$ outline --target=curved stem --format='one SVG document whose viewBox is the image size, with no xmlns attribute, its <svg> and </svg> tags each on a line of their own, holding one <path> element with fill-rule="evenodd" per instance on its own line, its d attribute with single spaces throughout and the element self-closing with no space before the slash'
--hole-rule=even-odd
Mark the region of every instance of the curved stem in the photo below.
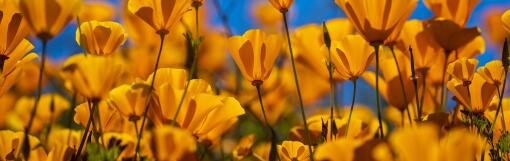
<svg viewBox="0 0 510 161">
<path fill-rule="evenodd" d="M 357 83 L 355 78 L 353 81 L 352 79 L 353 85 L 353 92 L 351 105 L 349 114 L 347 123 L 346 128 L 345 136 L 349 135 L 348 134 L 350 124 L 353 111 L 355 102 L 357 87 Z"/>
<path fill-rule="evenodd" d="M 400 70 L 400 66 L 397 59 L 396 55 L 394 51 L 394 47 L 392 46 L 390 46 L 390 48 L 392 55 L 394 59 L 395 65 L 396 65 L 399 77 L 399 79 L 401 86 L 402 93 L 405 103 L 408 104 L 408 100 L 407 96 L 405 92 L 405 87 L 404 82 L 402 76 L 402 74 Z M 409 110 L 407 110 L 408 112 L 409 121 L 412 126 L 412 119 L 411 119 Z"/>
<path fill-rule="evenodd" d="M 147 114 L 150 107 L 150 100 L 152 97 L 154 83 L 157 78 L 156 79 L 157 74 L 157 70 L 158 68 L 161 55 L 165 38 L 166 34 L 165 32 L 161 32 L 159 33 L 160 39 L 160 46 L 157 57 L 156 62 L 154 69 L 153 76 L 151 82 L 150 88 L 149 89 L 150 91 L 147 97 L 147 99 L 145 105 L 145 109 L 143 114 L 142 123 L 140 128 L 139 133 L 137 140 L 136 146 L 136 150 L 135 154 L 139 153 L 140 151 L 140 141 L 143 135 L 143 129 L 145 125 Z M 142 156 L 140 156 L 140 160 L 142 160 Z"/>
<path fill-rule="evenodd" d="M 261 87 L 261 83 L 255 83 L 255 86 L 257 90 L 258 96 L 259 101 L 265 124 L 265 125 L 269 131 L 269 133 L 271 140 L 271 148 L 269 156 L 270 156 L 270 160 L 276 158 L 278 154 L 274 153 L 276 150 L 277 138 L 276 134 L 274 130 L 268 122 L 262 97 L 261 90 L 260 85 Z"/>
<path fill-rule="evenodd" d="M 329 47 L 328 49 L 328 67 L 330 86 L 330 132 L 331 130 L 330 136 L 330 140 L 333 140 L 333 137 L 334 135 L 332 130 L 334 129 L 334 123 L 333 125 L 334 117 L 334 109 L 336 105 L 335 96 L 335 83 L 333 79 L 333 66 L 332 62 L 331 51 Z"/>
<path fill-rule="evenodd" d="M 98 106 L 97 102 L 93 102 L 92 105 L 92 111 L 89 110 L 89 119 L 88 119 L 86 127 L 80 143 L 79 146 L 78 150 L 72 159 L 72 161 L 76 161 L 79 160 L 80 155 L 83 148 L 85 144 L 86 140 L 88 140 L 87 137 L 89 137 L 89 130 L 91 135 L 92 131 L 90 131 L 90 128 L 93 121 L 93 116 L 96 110 L 97 110 L 97 106 Z"/>
<path fill-rule="evenodd" d="M 499 99 L 498 106 L 496 113 L 490 128 L 490 131 L 493 131 L 493 129 L 496 123 L 499 113 L 500 112 L 502 112 L 502 122 L 504 131 L 506 131 L 506 124 L 504 119 L 504 115 L 502 107 L 503 97 L 505 92 L 500 91 L 499 87 L 496 86 L 498 94 Z M 506 78 L 508 71 L 509 70 L 505 69 L 505 78 L 503 82 L 503 85 L 502 90 L 504 91 L 506 86 Z"/>
<path fill-rule="evenodd" d="M 281 12 L 283 16 L 284 20 L 285 29 L 289 48 L 290 54 L 290 58 L 292 66 L 294 78 L 295 83 L 299 101 L 300 109 L 301 114 L 303 123 L 304 123 L 305 135 L 306 140 L 309 148 L 308 149 L 310 154 L 310 160 L 313 161 L 313 158 L 312 143 L 309 130 L 308 128 L 308 124 L 306 120 L 306 116 L 305 114 L 303 102 L 299 85 L 299 81 L 298 80 L 296 67 L 295 63 L 294 58 L 290 36 L 287 18 L 286 12 Z"/>
<path fill-rule="evenodd" d="M 377 112 L 379 127 L 379 134 L 381 138 L 384 138 L 383 128 L 382 121 L 381 110 L 380 103 L 379 84 L 379 48 L 380 44 L 376 43 L 372 45 L 375 51 L 376 59 L 376 67 L 375 71 L 376 75 L 376 102 Z"/>
</svg>

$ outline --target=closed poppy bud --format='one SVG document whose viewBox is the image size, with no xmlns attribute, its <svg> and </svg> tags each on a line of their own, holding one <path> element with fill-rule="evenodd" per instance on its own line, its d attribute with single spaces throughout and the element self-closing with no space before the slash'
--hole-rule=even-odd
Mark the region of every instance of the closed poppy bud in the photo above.
<svg viewBox="0 0 510 161">
<path fill-rule="evenodd" d="M 90 22 L 85 22 L 80 25 L 80 29 L 77 29 L 76 34 L 76 42 L 84 49 L 90 54 L 95 55 L 109 55 L 113 53 L 120 46 L 125 42 L 127 38 L 127 34 L 125 32 L 123 27 L 118 23 L 110 21 L 103 22 L 95 21 L 88 21 Z"/>
<path fill-rule="evenodd" d="M 79 14 L 82 7 L 82 0 L 20 0 L 20 8 L 23 13 L 25 13 L 26 19 L 29 25 L 38 38 L 42 39 L 47 41 L 60 33 L 67 24 Z"/>
<path fill-rule="evenodd" d="M 152 143 L 153 151 L 157 160 L 166 161 L 187 160 L 191 159 L 186 157 L 194 157 L 194 153 L 197 149 L 196 145 L 195 140 L 191 134 L 184 130 L 170 126 L 160 127 L 155 129 L 152 135 Z"/>
<path fill-rule="evenodd" d="M 424 0 L 425 6 L 431 10 L 434 13 L 435 17 L 442 17 L 451 20 L 460 26 L 465 26 L 471 14 L 471 13 L 481 0 Z"/>
<path fill-rule="evenodd" d="M 306 161 L 310 160 L 311 155 L 307 149 L 306 145 L 298 141 L 283 141 L 283 143 L 282 144 L 277 146 L 278 153 L 279 157 L 282 161 L 296 161 L 294 160 L 301 161 Z"/>
<path fill-rule="evenodd" d="M 110 57 L 97 56 L 91 55 L 84 56 L 83 54 L 78 54 L 80 55 L 73 56 L 69 58 L 67 64 L 64 68 L 68 69 L 65 75 L 66 79 L 70 80 L 73 86 L 79 94 L 89 99 L 96 101 L 107 96 L 108 92 L 116 85 L 123 71 L 121 64 Z"/>
<path fill-rule="evenodd" d="M 27 41 L 23 39 L 29 34 L 29 29 L 26 23 L 23 19 L 23 14 L 18 9 L 14 0 L 5 0 L 0 3 L 0 12 L 2 13 L 0 17 L 0 57 L 0 61 L 4 62 L 3 61 L 9 58 L 9 56 L 18 45 L 23 41 Z M 1 64 L 0 68 L 2 68 L 4 64 Z"/>
<path fill-rule="evenodd" d="M 269 1 L 273 6 L 274 7 L 280 11 L 280 12 L 285 13 L 289 10 L 294 1 L 295 0 L 269 0 Z"/>
<path fill-rule="evenodd" d="M 186 12 L 190 10 L 191 6 L 191 0 L 156 0 L 152 1 L 142 0 L 128 0 L 128 10 L 140 18 L 148 24 L 159 34 L 166 34 L 171 31 L 179 22 L 181 18 Z"/>
<path fill-rule="evenodd" d="M 273 67 L 275 61 L 280 51 L 282 44 L 282 39 L 276 35 L 266 35 L 263 31 L 259 30 L 250 30 L 245 32 L 243 36 L 235 36 L 230 38 L 228 46 L 234 60 L 244 77 L 249 81 L 253 83 L 261 83 L 266 80 L 269 76 Z"/>
<path fill-rule="evenodd" d="M 337 5 L 339 5 L 357 29 L 365 39 L 367 41 L 371 43 L 382 43 L 387 40 L 390 36 L 394 37 L 398 37 L 400 30 L 404 24 L 405 20 L 409 17 L 414 10 L 419 0 L 336 0 Z M 382 18 L 379 16 L 371 16 L 373 15 L 387 15 L 387 18 Z"/>
<path fill-rule="evenodd" d="M 478 64 L 478 60 L 474 59 L 471 59 L 461 58 L 449 64 L 447 68 L 447 71 L 453 78 L 463 82 L 467 84 L 464 85 L 468 86 L 473 78 L 475 72 L 475 68 L 476 68 Z"/>
</svg>

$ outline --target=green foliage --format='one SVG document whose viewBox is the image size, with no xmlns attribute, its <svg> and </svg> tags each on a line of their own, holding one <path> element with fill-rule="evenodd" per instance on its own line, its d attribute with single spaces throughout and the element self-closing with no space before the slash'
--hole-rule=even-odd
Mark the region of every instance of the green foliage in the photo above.
<svg viewBox="0 0 510 161">
<path fill-rule="evenodd" d="M 88 144 L 87 147 L 88 160 L 91 161 L 115 161 L 115 160 L 119 154 L 119 150 L 117 147 L 107 148 L 109 149 L 103 148 L 100 144 L 94 143 L 90 144 Z"/>
</svg>

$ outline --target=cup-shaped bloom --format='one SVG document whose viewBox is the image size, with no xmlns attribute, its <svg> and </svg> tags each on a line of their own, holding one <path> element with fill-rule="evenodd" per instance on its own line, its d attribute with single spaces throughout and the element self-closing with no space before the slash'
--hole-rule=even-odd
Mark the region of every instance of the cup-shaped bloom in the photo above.
<svg viewBox="0 0 510 161">
<path fill-rule="evenodd" d="M 372 87 L 376 86 L 375 80 L 379 78 L 379 91 L 384 99 L 392 106 L 396 107 L 402 110 L 406 109 L 408 104 L 412 102 L 414 97 L 415 97 L 414 86 L 412 79 L 408 79 L 411 77 L 410 62 L 409 58 L 401 52 L 399 50 L 395 50 L 396 58 L 399 63 L 400 70 L 395 66 L 395 59 L 390 56 L 384 56 L 380 58 L 380 69 L 382 73 L 383 77 L 376 78 L 374 72 L 365 72 L 362 76 Z M 386 54 L 391 55 L 390 51 L 385 48 L 381 50 L 382 54 Z M 402 87 L 400 80 L 400 75 L 403 82 L 404 91 Z"/>
<path fill-rule="evenodd" d="M 480 30 L 477 28 L 464 28 L 460 26 L 454 22 L 443 18 L 438 18 L 440 19 L 431 20 L 427 26 L 427 30 L 430 30 L 432 33 L 436 42 L 448 53 L 456 50 L 464 46 L 472 41 L 480 35 Z"/>
<path fill-rule="evenodd" d="M 26 23 L 23 19 L 23 14 L 18 9 L 16 2 L 12 0 L 6 0 L 1 2 L 0 3 L 0 14 L 1 12 L 0 21 L 0 56 L 6 57 L 2 59 L 7 59 L 11 53 L 24 39 L 28 34 L 30 30 Z"/>
<path fill-rule="evenodd" d="M 432 34 L 429 30 L 425 30 L 425 23 L 418 20 L 412 20 L 405 23 L 399 40 L 400 42 L 397 46 L 401 51 L 405 51 L 406 54 L 410 55 L 408 48 L 412 46 L 414 56 L 415 70 L 421 72 L 425 72 L 429 70 L 433 66 L 435 61 L 437 61 L 437 57 L 443 54 L 442 48 L 436 43 Z"/>
<path fill-rule="evenodd" d="M 125 117 L 132 121 L 136 121 L 143 117 L 143 112 L 144 114 L 147 98 L 149 96 L 150 86 L 144 83 L 135 83 L 131 85 L 127 84 L 119 86 L 110 91 L 109 96 L 109 102 Z"/>
<path fill-rule="evenodd" d="M 419 0 L 336 0 L 337 5 L 341 7 L 357 30 L 362 34 L 366 41 L 372 43 L 384 43 L 391 35 L 398 35 L 399 30 L 415 8 Z M 380 15 L 386 15 L 383 17 Z"/>
<path fill-rule="evenodd" d="M 191 6 L 191 0 L 149 0 L 151 1 L 143 0 L 128 0 L 128 10 L 140 18 L 152 27 L 157 33 L 161 34 L 165 34 L 169 32 L 179 23 L 181 18 L 186 12 L 190 10 Z"/>
<path fill-rule="evenodd" d="M 100 101 L 97 107 L 99 115 L 99 119 L 94 116 L 93 120 L 101 124 L 101 131 L 106 132 L 123 132 L 123 125 L 132 123 L 127 123 L 118 110 L 107 103 L 107 101 Z M 90 116 L 90 110 L 91 108 L 88 103 L 82 103 L 75 108 L 74 122 L 83 127 L 86 127 L 88 120 Z"/>
<path fill-rule="evenodd" d="M 442 17 L 451 20 L 460 26 L 465 26 L 471 14 L 474 9 L 478 4 L 480 0 L 424 0 L 424 2 L 427 8 L 428 8 L 433 12 L 435 17 Z"/>
<path fill-rule="evenodd" d="M 22 66 L 34 59 L 37 58 L 37 55 L 33 53 L 27 54 L 29 51 L 33 49 L 33 45 L 28 41 L 27 40 L 23 40 L 12 52 L 9 59 L 5 60 L 4 64 L 3 69 L 0 73 L 0 96 L 1 96 L 7 92 L 15 83 L 22 73 Z"/>
<path fill-rule="evenodd" d="M 294 1 L 295 0 L 269 0 L 269 1 L 273 6 L 274 7 L 278 10 L 283 13 L 285 13 L 289 10 L 292 5 Z"/>
<path fill-rule="evenodd" d="M 69 109 L 70 103 L 63 97 L 59 95 L 55 94 L 46 94 L 41 96 L 40 100 L 38 102 L 38 109 L 36 114 L 34 117 L 32 131 L 30 132 L 38 132 L 43 130 L 47 125 L 55 123 L 65 111 Z M 30 117 L 30 112 L 34 106 L 36 99 L 32 97 L 23 97 L 17 101 L 14 113 L 17 115 L 21 122 L 23 122 L 22 126 L 18 128 L 27 127 Z"/>
<path fill-rule="evenodd" d="M 477 73 L 475 73 L 470 85 L 465 87 L 465 83 L 457 79 L 452 79 L 447 83 L 447 87 L 454 95 L 458 103 L 469 109 L 473 112 L 480 113 L 485 112 L 491 102 L 496 95 L 497 87 L 489 83 Z"/>
<path fill-rule="evenodd" d="M 103 22 L 92 20 L 94 21 L 85 22 L 80 25 L 80 29 L 77 29 L 76 34 L 76 42 L 84 49 L 90 54 L 97 55 L 109 55 L 115 52 L 115 50 L 125 42 L 127 38 L 127 33 L 125 33 L 124 29 L 119 23 L 111 21 L 107 21 Z"/>
<path fill-rule="evenodd" d="M 81 0 L 20 0 L 20 9 L 25 15 L 27 21 L 33 32 L 39 38 L 44 40 L 48 40 L 59 34 L 68 23 L 72 20 L 80 13 L 83 3 Z"/>
<path fill-rule="evenodd" d="M 453 78 L 466 83 L 465 86 L 469 85 L 474 76 L 475 70 L 478 64 L 478 60 L 476 59 L 470 59 L 462 58 L 450 63 L 447 67 L 447 71 Z"/>
<path fill-rule="evenodd" d="M 84 4 L 84 8 L 86 8 L 86 10 L 84 10 L 80 13 L 79 17 L 81 22 L 86 22 L 94 20 L 101 21 L 107 21 L 112 20 L 115 16 L 115 9 L 112 5 L 105 2 L 95 1 L 93 1 L 88 3 Z"/>
<path fill-rule="evenodd" d="M 82 132 L 75 130 L 64 128 L 53 128 L 50 132 L 47 137 L 47 146 L 50 150 L 60 145 L 66 145 L 72 147 L 78 147 L 82 136 Z"/>
<path fill-rule="evenodd" d="M 250 30 L 245 32 L 243 36 L 236 36 L 229 38 L 229 43 L 228 47 L 235 62 L 240 70 L 242 74 L 248 81 L 253 82 L 262 82 L 268 78 L 274 65 L 274 63 L 280 51 L 282 44 L 282 39 L 276 35 L 266 35 L 263 31 L 259 30 Z"/>
<path fill-rule="evenodd" d="M 500 87 L 505 79 L 504 67 L 503 66 L 502 62 L 499 60 L 494 60 L 490 62 L 489 62 L 483 66 L 478 68 L 477 73 L 489 83 L 494 85 L 498 87 Z"/>
<path fill-rule="evenodd" d="M 251 155 L 252 153 L 252 147 L 254 144 L 256 140 L 255 136 L 253 133 L 242 138 L 241 139 L 237 145 L 234 148 L 232 152 L 233 157 L 238 160 L 241 160 L 246 157 Z"/>
<path fill-rule="evenodd" d="M 501 17 L 501 23 L 502 21 L 504 28 L 508 31 L 506 32 L 510 32 L 510 10 L 506 10 L 508 11 L 505 11 Z"/>
<path fill-rule="evenodd" d="M 118 82 L 123 70 L 121 64 L 111 57 L 107 57 L 91 55 L 83 56 L 83 54 L 79 54 L 71 57 L 67 60 L 66 65 L 63 69 L 67 69 L 65 74 L 66 79 L 70 80 L 73 86 L 80 95 L 89 99 L 94 99 L 98 100 L 106 97 L 108 93 Z"/>
<path fill-rule="evenodd" d="M 391 136 L 390 134 L 389 142 L 395 151 L 397 156 L 396 157 L 403 161 L 412 161 L 410 160 L 419 161 L 439 161 L 439 157 L 440 153 L 439 148 L 439 140 L 440 138 L 439 133 L 439 129 L 435 125 L 429 124 L 422 125 L 396 129 Z M 422 148 L 426 146 L 428 148 Z"/>
<path fill-rule="evenodd" d="M 334 62 L 335 70 L 343 80 L 355 80 L 364 73 L 367 67 L 371 62 L 375 55 L 374 50 L 369 43 L 364 40 L 362 36 L 356 35 L 350 35 L 345 37 L 340 41 L 333 41 L 331 45 L 331 50 L 332 64 Z"/>
<path fill-rule="evenodd" d="M 283 141 L 282 144 L 277 146 L 278 153 L 279 157 L 282 161 L 296 161 L 294 160 L 301 161 L 306 161 L 310 160 L 311 155 L 307 149 L 306 145 L 298 141 Z"/>
<path fill-rule="evenodd" d="M 189 156 L 194 156 L 194 153 L 197 149 L 195 141 L 193 137 L 189 132 L 182 129 L 169 126 L 162 127 L 156 127 L 152 135 L 152 144 L 153 142 L 152 150 L 157 160 L 165 161 L 186 160 L 185 158 Z"/>
<path fill-rule="evenodd" d="M 7 160 L 16 160 L 19 154 L 21 153 L 24 139 L 24 133 L 22 132 L 15 132 L 8 130 L 4 130 L 0 131 L 0 146 L 0 158 Z M 36 148 L 40 142 L 36 137 L 30 136 L 29 137 L 30 147 L 29 149 L 31 150 Z"/>
<path fill-rule="evenodd" d="M 314 159 L 317 160 L 339 161 L 348 160 L 354 160 L 354 158 L 358 156 L 355 155 L 355 150 L 362 145 L 363 142 L 350 138 L 339 138 L 339 139 L 332 142 L 325 143 L 319 146 L 314 154 Z"/>
</svg>

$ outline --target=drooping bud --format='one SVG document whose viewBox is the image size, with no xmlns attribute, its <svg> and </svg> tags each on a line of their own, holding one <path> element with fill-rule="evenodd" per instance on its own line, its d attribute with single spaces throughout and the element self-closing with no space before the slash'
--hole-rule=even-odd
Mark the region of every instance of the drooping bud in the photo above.
<svg viewBox="0 0 510 161">
<path fill-rule="evenodd" d="M 508 68 L 510 64 L 509 56 L 510 56 L 508 48 L 508 43 L 507 38 L 505 38 L 504 45 L 503 44 L 502 59 L 502 63 L 504 68 L 507 69 L 508 69 Z"/>
</svg>

